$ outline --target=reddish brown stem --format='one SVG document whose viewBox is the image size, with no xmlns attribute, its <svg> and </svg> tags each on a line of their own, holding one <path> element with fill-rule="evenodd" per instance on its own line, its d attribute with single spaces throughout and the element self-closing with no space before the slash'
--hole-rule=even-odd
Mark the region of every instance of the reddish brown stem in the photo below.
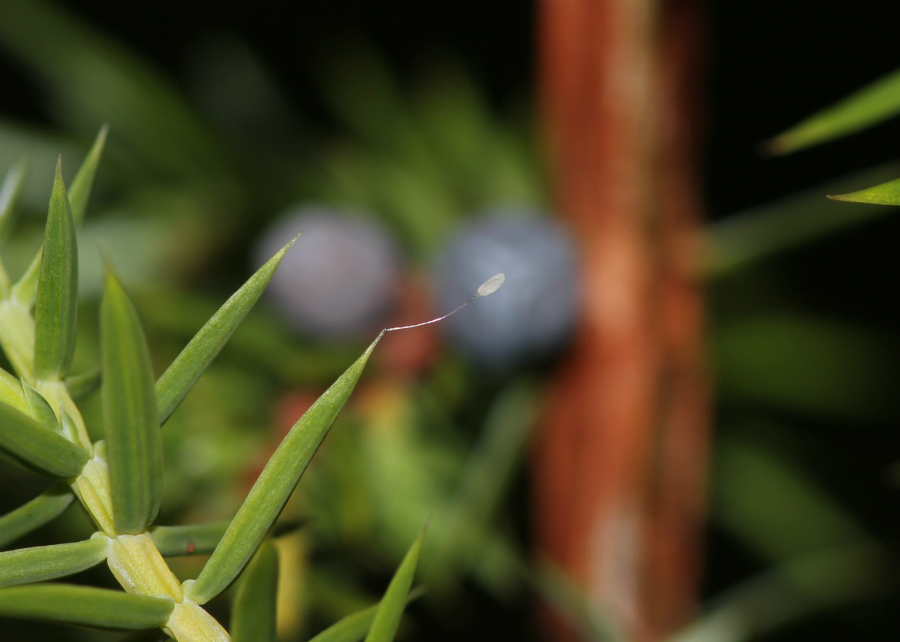
<svg viewBox="0 0 900 642">
<path fill-rule="evenodd" d="M 708 394 L 700 356 L 702 321 L 701 297 L 691 264 L 699 217 L 695 169 L 695 104 L 698 22 L 696 3 L 689 0 L 543 0 L 540 6 L 541 83 L 556 174 L 558 208 L 580 239 L 584 306 L 575 344 L 556 379 L 547 418 L 535 450 L 537 536 L 542 554 L 567 573 L 598 607 L 613 614 L 632 640 L 656 641 L 689 618 L 695 605 L 698 539 L 702 515 L 708 420 Z M 558 624 L 552 639 L 578 639 Z"/>
</svg>

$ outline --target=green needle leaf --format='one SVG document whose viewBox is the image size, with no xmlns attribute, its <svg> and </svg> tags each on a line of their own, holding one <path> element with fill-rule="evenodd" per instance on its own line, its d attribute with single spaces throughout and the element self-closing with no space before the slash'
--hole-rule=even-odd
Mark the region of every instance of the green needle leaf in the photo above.
<svg viewBox="0 0 900 642">
<path fill-rule="evenodd" d="M 47 583 L 38 585 L 0 589 L 0 615 L 72 624 L 94 628 L 132 630 L 164 626 L 174 607 L 174 601 L 170 598 L 151 597 L 125 593 L 119 591 L 72 585 Z"/>
<path fill-rule="evenodd" d="M 827 196 L 833 200 L 873 204 L 900 206 L 900 179 L 896 179 L 888 182 L 879 184 L 869 188 L 854 192 L 845 194 Z"/>
<path fill-rule="evenodd" d="M 160 629 L 148 629 L 148 630 L 131 633 L 115 642 L 169 642 L 173 639 L 170 637 Z"/>
<path fill-rule="evenodd" d="M 840 180 L 817 186 L 773 203 L 747 210 L 708 224 L 703 234 L 702 273 L 708 279 L 720 278 L 781 252 L 788 251 L 823 237 L 872 220 L 876 217 L 895 213 L 895 210 L 832 202 L 823 198 L 823 194 L 838 194 L 855 191 L 864 186 L 885 181 L 897 176 L 900 171 L 896 164 L 887 164 Z"/>
<path fill-rule="evenodd" d="M 744 315 L 738 320 L 721 323 L 711 338 L 710 347 L 715 359 L 717 390 L 725 398 L 748 399 L 808 416 L 856 421 L 864 421 L 890 417 L 896 407 L 896 388 L 893 382 L 896 366 L 881 334 L 829 319 L 823 315 L 773 314 L 757 316 Z"/>
<path fill-rule="evenodd" d="M 152 526 L 149 531 L 158 550 L 165 557 L 169 557 L 189 555 L 208 555 L 215 549 L 228 527 L 230 520 L 224 520 L 209 523 L 183 526 Z"/>
<path fill-rule="evenodd" d="M 102 382 L 102 372 L 99 366 L 82 374 L 66 377 L 65 382 L 66 388 L 71 398 L 76 401 L 89 395 L 98 389 Z"/>
<path fill-rule="evenodd" d="M 340 620 L 333 625 L 312 638 L 309 642 L 357 642 L 365 637 L 370 628 L 380 605 L 373 606 L 345 617 Z"/>
<path fill-rule="evenodd" d="M 69 204 L 71 211 L 73 223 L 77 227 L 83 219 L 92 189 L 97 167 L 106 139 L 107 127 L 103 126 L 95 142 L 82 164 L 72 184 L 69 194 Z M 38 288 L 38 280 L 42 262 L 43 247 L 37 253 L 24 274 L 14 287 L 12 294 L 15 299 L 27 307 L 34 303 Z"/>
<path fill-rule="evenodd" d="M 223 520 L 200 524 L 180 526 L 152 526 L 149 531 L 159 552 L 165 557 L 170 557 L 190 555 L 209 555 L 214 551 L 227 529 L 231 520 Z M 304 525 L 305 521 L 285 520 L 277 522 L 272 528 L 270 534 L 274 538 L 296 530 Z"/>
<path fill-rule="evenodd" d="M 103 380 L 102 398 L 115 529 L 120 533 L 136 534 L 144 530 L 158 513 L 162 490 L 162 452 L 153 375 L 146 341 L 135 309 L 111 268 L 107 265 L 105 286 L 100 311 Z"/>
<path fill-rule="evenodd" d="M 209 320 L 191 340 L 160 378 L 156 385 L 159 408 L 160 421 L 164 422 L 178 406 L 208 366 L 217 355 L 246 315 L 262 294 L 287 250 L 294 244 L 296 238 L 286 245 L 255 273 Z"/>
<path fill-rule="evenodd" d="M 61 483 L 55 485 L 36 498 L 16 509 L 0 517 L 0 548 L 54 519 L 68 507 L 75 498 L 67 486 Z"/>
<path fill-rule="evenodd" d="M 172 639 L 161 630 L 157 629 L 151 629 L 144 631 L 140 631 L 126 635 L 125 637 L 118 640 L 117 642 L 167 642 Z"/>
<path fill-rule="evenodd" d="M 13 287 L 11 291 L 12 298 L 19 302 L 22 306 L 29 309 L 36 299 L 38 287 L 38 282 L 42 260 L 42 249 L 39 249 L 28 268 L 20 279 Z"/>
<path fill-rule="evenodd" d="M 4 370 L 0 367 L 0 402 L 5 403 L 23 412 L 28 412 L 28 406 L 21 382 L 21 381 Z"/>
<path fill-rule="evenodd" d="M 0 403 L 0 453 L 19 464 L 45 475 L 57 478 L 68 479 L 77 476 L 89 458 L 89 452 L 5 403 Z"/>
<path fill-rule="evenodd" d="M 900 112 L 900 71 L 896 71 L 866 86 L 842 100 L 808 118 L 766 143 L 766 150 L 774 154 L 785 154 L 818 144 L 824 143 L 874 125 Z"/>
<path fill-rule="evenodd" d="M 74 353 L 77 317 L 78 281 L 78 259 L 74 224 L 68 198 L 62 178 L 60 161 L 57 165 L 44 238 L 35 315 L 35 376 L 40 379 L 57 379 L 65 375 Z"/>
<path fill-rule="evenodd" d="M 4 552 L 0 552 L 0 587 L 4 587 L 43 581 L 68 576 L 90 568 L 105 560 L 108 544 L 106 536 L 80 542 L 28 548 Z"/>
<path fill-rule="evenodd" d="M 273 642 L 276 638 L 276 611 L 278 576 L 278 555 L 271 541 L 263 543 L 241 577 L 234 602 L 230 631 L 234 642 Z"/>
<path fill-rule="evenodd" d="M 0 189 L 0 242 L 5 241 L 16 222 L 17 206 L 23 192 L 27 175 L 27 163 L 21 160 L 8 171 Z"/>
<path fill-rule="evenodd" d="M 25 394 L 30 416 L 41 424 L 50 429 L 58 432 L 61 430 L 59 422 L 55 414 L 46 399 L 36 390 L 23 381 L 22 387 Z"/>
<path fill-rule="evenodd" d="M 42 249 L 39 249 L 23 275 L 13 287 L 11 291 L 11 296 L 24 307 L 30 309 L 31 305 L 34 304 L 37 295 L 39 275 L 42 262 Z"/>
<path fill-rule="evenodd" d="M 884 596 L 891 581 L 889 555 L 870 540 L 852 544 L 805 551 L 750 577 L 714 600 L 714 605 L 673 636 L 667 642 L 739 642 L 755 639 L 765 639 L 770 632 L 780 630 L 814 614 L 856 603 L 862 603 Z"/>
<path fill-rule="evenodd" d="M 231 523 L 222 540 L 194 583 L 186 583 L 185 590 L 189 597 L 200 604 L 205 603 L 223 591 L 238 575 L 255 552 L 291 494 L 308 464 L 352 392 L 372 352 L 380 339 L 381 334 L 367 349 L 312 406 L 292 428 L 272 456 Z"/>
<path fill-rule="evenodd" d="M 69 192 L 69 198 L 74 222 L 76 227 L 80 225 L 84 218 L 85 213 L 92 190 L 96 173 L 106 140 L 108 129 L 108 125 L 103 125 L 92 147 L 85 158 L 75 178 L 72 182 Z"/>
<path fill-rule="evenodd" d="M 391 642 L 396 634 L 407 600 L 425 535 L 424 527 L 402 561 L 380 603 L 365 642 Z"/>
</svg>

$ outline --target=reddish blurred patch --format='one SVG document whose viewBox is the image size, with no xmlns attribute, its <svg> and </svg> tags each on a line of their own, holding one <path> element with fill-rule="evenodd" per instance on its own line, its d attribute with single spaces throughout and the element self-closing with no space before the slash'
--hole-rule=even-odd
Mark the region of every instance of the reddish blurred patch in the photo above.
<svg viewBox="0 0 900 642">
<path fill-rule="evenodd" d="M 439 353 L 441 341 L 437 324 L 413 329 L 389 333 L 384 336 L 375 355 L 379 369 L 385 374 L 399 378 L 416 377 L 428 369 Z M 421 323 L 437 316 L 431 304 L 426 280 L 422 275 L 413 273 L 406 276 L 398 288 L 396 311 L 387 326 L 392 327 Z"/>
<path fill-rule="evenodd" d="M 272 455 L 291 428 L 297 421 L 312 405 L 323 391 L 304 390 L 287 393 L 280 399 L 275 409 L 275 429 L 270 438 L 269 445 L 256 457 L 254 461 L 246 470 L 244 474 L 244 485 L 248 491 L 254 484 Z"/>
</svg>

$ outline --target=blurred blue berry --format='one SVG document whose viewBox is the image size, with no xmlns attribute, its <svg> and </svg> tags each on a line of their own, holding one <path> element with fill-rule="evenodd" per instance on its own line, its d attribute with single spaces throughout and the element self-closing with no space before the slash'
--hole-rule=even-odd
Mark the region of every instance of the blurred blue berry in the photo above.
<svg viewBox="0 0 900 642">
<path fill-rule="evenodd" d="M 268 228 L 258 242 L 254 253 L 257 264 L 262 264 L 298 233 L 303 233 L 294 247 L 286 254 L 267 289 L 267 294 L 296 329 L 315 338 L 336 339 L 352 337 L 380 328 L 395 296 L 401 268 L 398 248 L 390 234 L 373 220 L 326 207 L 308 206 L 290 211 Z"/>
<path fill-rule="evenodd" d="M 574 327 L 578 305 L 578 283 L 574 244 L 565 229 L 555 221 L 527 208 L 505 208 L 492 210 L 468 222 L 448 244 L 438 261 L 436 273 L 436 297 L 441 310 L 451 309 L 469 297 L 482 282 L 498 272 L 505 272 L 505 286 L 486 300 L 477 300 L 443 323 L 443 329 L 453 343 L 474 360 L 487 367 L 500 370 L 548 355 L 562 345 Z"/>
</svg>

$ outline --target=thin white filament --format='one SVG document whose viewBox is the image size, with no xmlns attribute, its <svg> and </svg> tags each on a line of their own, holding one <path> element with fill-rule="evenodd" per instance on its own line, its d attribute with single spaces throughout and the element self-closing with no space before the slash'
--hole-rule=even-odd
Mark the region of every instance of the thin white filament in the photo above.
<svg viewBox="0 0 900 642">
<path fill-rule="evenodd" d="M 502 286 L 505 281 L 505 276 L 502 272 L 490 278 L 479 287 L 476 293 L 452 311 L 439 317 L 420 323 L 409 325 L 385 328 L 379 337 L 385 333 L 397 330 L 411 329 L 439 322 L 454 314 L 463 308 L 476 298 L 487 296 L 495 292 Z"/>
</svg>

